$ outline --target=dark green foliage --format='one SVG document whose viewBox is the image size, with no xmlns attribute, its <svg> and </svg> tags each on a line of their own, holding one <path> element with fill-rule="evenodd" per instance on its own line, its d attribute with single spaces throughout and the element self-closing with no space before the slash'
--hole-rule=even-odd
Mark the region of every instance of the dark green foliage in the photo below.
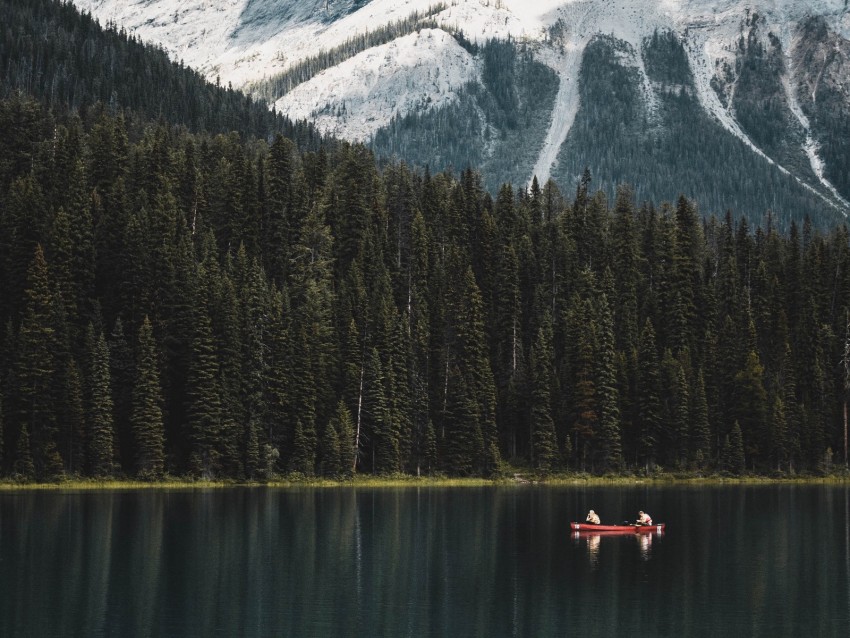
<svg viewBox="0 0 850 638">
<path fill-rule="evenodd" d="M 72 475 L 80 475 L 84 473 L 88 465 L 87 461 L 86 438 L 86 416 L 82 378 L 75 362 L 71 360 L 68 364 L 65 376 L 66 383 L 61 402 L 63 416 L 60 437 L 61 441 L 60 450 L 64 460 L 67 474 Z"/>
<path fill-rule="evenodd" d="M 647 319 L 640 336 L 638 355 L 638 374 L 636 388 L 638 399 L 638 456 L 643 462 L 647 469 L 651 469 L 658 457 L 662 422 L 663 418 L 661 396 L 662 391 L 659 361 L 655 333 L 652 323 Z"/>
<path fill-rule="evenodd" d="M 133 439 L 131 421 L 131 414 L 133 410 L 133 393 L 136 388 L 134 384 L 135 368 L 133 353 L 124 334 L 124 325 L 120 317 L 116 320 L 112 331 L 108 338 L 110 369 L 110 377 L 112 390 L 115 442 L 122 455 L 133 449 Z M 133 467 L 133 458 L 121 457 L 122 464 L 128 468 Z"/>
<path fill-rule="evenodd" d="M 112 476 L 114 469 L 114 444 L 113 406 L 109 367 L 109 352 L 104 335 L 101 331 L 95 338 L 90 356 L 90 367 L 88 373 L 89 397 L 87 408 L 88 462 L 91 475 L 97 477 Z"/>
<path fill-rule="evenodd" d="M 387 382 L 380 356 L 376 348 L 373 348 L 366 365 L 363 396 L 363 426 L 366 436 L 370 443 L 371 453 L 370 463 L 372 472 L 381 473 L 391 473 L 399 471 L 400 465 L 397 434 L 394 430 L 390 412 L 388 408 L 386 388 Z"/>
<path fill-rule="evenodd" d="M 558 463 L 560 457 L 552 413 L 551 389 L 554 379 L 552 342 L 553 332 L 551 317 L 546 317 L 538 333 L 531 356 L 532 382 L 533 390 L 531 400 L 532 458 L 536 467 L 544 471 L 553 469 Z"/>
<path fill-rule="evenodd" d="M 741 429 L 737 421 L 733 427 L 731 433 L 725 437 L 720 453 L 719 466 L 719 470 L 735 475 L 741 475 L 745 469 L 745 461 L 744 444 Z"/>
<path fill-rule="evenodd" d="M 601 294 L 595 307 L 598 321 L 596 389 L 599 411 L 598 440 L 596 444 L 601 471 L 618 470 L 623 463 L 622 452 L 619 400 L 617 389 L 617 378 L 614 322 L 606 294 Z"/>
<path fill-rule="evenodd" d="M 823 470 L 827 448 L 841 449 L 842 351 L 850 287 L 850 233 L 842 226 L 824 232 L 809 224 L 780 233 L 773 218 L 762 228 L 733 218 L 701 220 L 691 200 L 635 209 L 633 191 L 623 186 L 612 209 L 586 171 L 568 201 L 552 182 L 519 189 L 503 187 L 495 203 L 477 172 L 421 174 L 399 164 L 379 168 L 364 146 L 340 145 L 305 153 L 285 138 L 243 140 L 237 135 L 195 134 L 163 124 L 143 124 L 132 114 L 95 108 L 76 114 L 17 95 L 0 100 L 0 317 L 7 331 L 0 355 L 2 470 L 28 479 L 67 474 L 160 476 L 164 473 L 259 480 L 285 471 L 346 477 L 355 472 L 496 475 L 503 456 L 547 470 L 565 466 L 595 473 L 670 468 L 808 472 Z M 520 135 L 528 96 L 518 74 L 534 68 L 521 48 L 487 50 L 491 88 L 513 73 L 514 88 L 486 100 Z M 676 42 L 657 42 L 664 56 L 681 55 Z M 687 91 L 663 99 L 690 99 Z"/>
<path fill-rule="evenodd" d="M 447 399 L 443 420 L 445 433 L 442 454 L 444 461 L 444 468 L 448 473 L 464 476 L 474 474 L 478 468 L 477 459 L 482 449 L 484 441 L 481 429 L 479 407 L 475 401 L 473 383 L 463 376 L 459 368 L 455 365 L 449 372 L 446 384 Z"/>
<path fill-rule="evenodd" d="M 80 14 L 73 4 L 56 0 L 30 0 L 26 2 L 3 0 L 0 5 L 5 27 L 0 34 L 0 66 L 4 71 L 0 94 L 4 97 L 17 90 L 34 95 L 52 106 L 83 110 L 100 103 L 114 110 L 126 109 L 147 121 L 163 117 L 172 124 L 183 125 L 194 131 L 225 132 L 232 130 L 262 136 L 279 131 L 313 146 L 319 142 L 320 136 L 309 126 L 295 125 L 270 111 L 264 104 L 230 88 L 208 82 L 197 72 L 169 59 L 163 49 L 145 43 L 123 30 L 103 29 L 90 14 Z"/>
<path fill-rule="evenodd" d="M 548 120 L 554 108 L 558 85 L 557 76 L 553 70 L 534 59 L 531 53 L 515 41 L 491 40 L 473 51 L 484 67 L 483 84 L 471 83 L 459 92 L 458 99 L 450 105 L 422 113 L 413 113 L 393 119 L 388 126 L 376 132 L 371 144 L 376 153 L 383 158 L 402 157 L 416 165 L 461 170 L 471 166 L 481 170 L 487 190 L 495 194 L 504 182 L 523 184 L 531 177 L 528 172 L 539 154 L 547 129 L 539 124 Z M 482 138 L 481 129 L 488 130 L 488 135 Z"/>
<path fill-rule="evenodd" d="M 201 289 L 195 296 L 194 331 L 189 346 L 189 362 L 186 393 L 187 407 L 186 437 L 189 447 L 189 471 L 198 476 L 214 476 L 220 468 L 222 415 L 220 372 L 207 305 L 208 295 Z M 198 276 L 203 277 L 204 268 L 200 267 Z"/>
<path fill-rule="evenodd" d="M 54 379 L 57 372 L 55 326 L 54 316 L 56 299 L 52 294 L 47 265 L 42 248 L 38 244 L 27 275 L 23 315 L 16 343 L 17 357 L 10 386 L 9 396 L 16 408 L 15 421 L 20 436 L 27 432 L 31 454 L 29 463 L 33 464 L 35 473 L 39 478 L 57 476 L 62 470 L 62 462 L 58 452 L 57 427 L 57 397 L 55 393 Z"/>
<path fill-rule="evenodd" d="M 743 440 L 745 452 L 754 464 L 764 462 L 770 451 L 767 438 L 768 430 L 769 407 L 767 394 L 764 387 L 763 376 L 764 370 L 755 352 L 750 352 L 743 368 L 735 377 L 735 386 L 736 394 L 734 398 L 736 423 L 740 430 L 747 433 Z"/>
<path fill-rule="evenodd" d="M 337 469 L 340 476 L 350 476 L 354 471 L 356 455 L 355 443 L 354 424 L 350 413 L 344 402 L 340 400 L 333 421 L 334 428 L 338 438 L 337 448 L 339 452 L 339 457 Z"/>
<path fill-rule="evenodd" d="M 707 464 L 711 457 L 711 435 L 708 412 L 708 408 L 705 389 L 705 384 L 702 371 L 700 370 L 690 391 L 690 452 L 692 461 L 700 469 Z"/>
<path fill-rule="evenodd" d="M 799 68 L 806 70 L 798 90 L 804 111 L 809 118 L 814 133 L 820 145 L 819 154 L 823 159 L 826 167 L 826 176 L 846 200 L 850 195 L 850 117 L 848 117 L 847 84 L 840 79 L 850 47 L 846 38 L 830 31 L 823 17 L 812 17 L 803 22 L 798 42 Z"/>
<path fill-rule="evenodd" d="M 579 80 L 580 108 L 552 175 L 560 184 L 572 183 L 587 166 L 597 178 L 596 184 L 612 198 L 619 184 L 627 180 L 633 184 L 637 200 L 675 201 L 682 192 L 700 204 L 701 211 L 719 214 L 729 208 L 759 224 L 768 210 L 773 212 L 774 222 L 785 229 L 793 218 L 799 220 L 807 214 L 823 219 L 825 225 L 841 222 L 838 211 L 765 159 L 755 157 L 747 144 L 731 135 L 705 111 L 698 97 L 683 46 L 673 34 L 659 34 L 647 40 L 641 51 L 608 36 L 598 36 L 585 48 Z M 647 107 L 637 66 L 622 63 L 622 59 L 642 57 L 653 90 L 655 108 Z M 810 172 L 800 151 L 787 168 L 794 173 Z M 772 120 L 759 114 L 760 103 L 754 103 L 752 113 L 753 127 Z M 845 123 L 836 123 L 823 130 L 846 131 Z M 788 109 L 777 107 L 777 123 L 782 122 Z M 836 157 L 836 165 L 847 165 L 843 157 Z M 797 130 L 789 125 L 784 131 Z M 832 142 L 834 148 L 844 142 Z"/>
<path fill-rule="evenodd" d="M 162 409 L 162 398 L 159 367 L 157 357 L 158 351 L 149 319 L 145 316 L 140 330 L 138 339 L 132 402 L 132 410 L 130 421 L 133 435 L 135 455 L 135 470 L 138 477 L 146 479 L 160 479 L 164 472 L 164 429 Z"/>
<path fill-rule="evenodd" d="M 24 480 L 33 480 L 36 476 L 35 468 L 30 443 L 30 439 L 27 426 L 25 424 L 19 432 L 18 439 L 13 462 L 13 475 L 19 477 Z"/>
<path fill-rule="evenodd" d="M 340 475 L 340 443 L 338 434 L 333 421 L 329 421 L 322 430 L 319 440 L 318 460 L 319 474 L 328 477 L 335 477 Z"/>
</svg>

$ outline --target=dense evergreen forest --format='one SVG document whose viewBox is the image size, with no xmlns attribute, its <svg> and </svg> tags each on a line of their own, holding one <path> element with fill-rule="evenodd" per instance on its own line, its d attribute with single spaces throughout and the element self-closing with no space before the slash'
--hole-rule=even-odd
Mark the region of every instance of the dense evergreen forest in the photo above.
<svg viewBox="0 0 850 638">
<path fill-rule="evenodd" d="M 746 217 L 752 226 L 765 225 L 764 212 L 770 210 L 777 229 L 787 232 L 793 219 L 799 226 L 808 215 L 823 231 L 844 221 L 844 214 L 796 181 L 796 175 L 819 188 L 819 184 L 802 149 L 802 134 L 786 121 L 793 116 L 783 101 L 780 77 L 782 51 L 773 51 L 770 58 L 754 42 L 743 61 L 734 106 L 742 126 L 763 149 L 793 172 L 793 176 L 754 154 L 750 148 L 723 128 L 702 106 L 683 44 L 672 33 L 658 33 L 644 42 L 641 52 L 611 37 L 598 36 L 587 46 L 582 63 L 579 85 L 582 105 L 553 171 L 553 178 L 563 185 L 588 166 L 597 177 L 597 186 L 613 198 L 619 183 L 633 181 L 637 200 L 675 200 L 679 193 L 687 193 L 707 211 L 721 215 L 730 208 L 737 217 Z M 644 97 L 645 88 L 635 67 L 622 64 L 622 59 L 641 59 L 656 96 L 652 107 Z M 824 131 L 824 139 L 841 136 L 837 127 Z M 836 166 L 845 166 L 843 158 Z"/>
<path fill-rule="evenodd" d="M 283 472 L 345 476 L 355 471 L 498 475 L 507 459 L 547 471 L 566 469 L 592 472 L 694 469 L 732 472 L 826 471 L 842 447 L 843 358 L 850 287 L 850 246 L 845 225 L 824 234 L 806 224 L 781 234 L 770 224 L 754 229 L 731 218 L 702 220 L 688 199 L 669 206 L 636 205 L 626 186 L 611 205 L 586 174 L 569 198 L 552 183 L 516 192 L 506 185 L 493 201 L 475 172 L 427 175 L 394 164 L 379 172 L 371 152 L 359 145 L 300 152 L 291 140 L 200 134 L 156 122 L 131 139 L 122 115 L 103 109 L 91 120 L 56 112 L 17 94 L 0 103 L 3 148 L 0 175 L 0 293 L 3 474 L 40 479 L 66 475 L 161 477 L 164 472 L 210 477 L 260 478 Z"/>
<path fill-rule="evenodd" d="M 7 97 L 19 90 L 58 108 L 79 111 L 84 119 L 89 108 L 104 105 L 112 112 L 122 111 L 128 129 L 142 128 L 150 121 L 160 119 L 173 124 L 182 125 L 195 132 L 226 133 L 233 130 L 271 140 L 274 134 L 280 133 L 295 140 L 300 148 L 316 148 L 324 141 L 313 127 L 303 122 L 293 123 L 242 93 L 207 81 L 196 71 L 170 60 L 162 49 L 142 42 L 126 32 L 100 26 L 92 16 L 80 13 L 70 2 L 58 0 L 0 0 L 0 96 Z"/>
<path fill-rule="evenodd" d="M 613 202 L 594 188 L 589 172 L 565 194 L 552 182 L 516 191 L 505 185 L 493 199 L 478 172 L 428 174 L 395 163 L 380 167 L 365 146 L 324 142 L 307 126 L 245 115 L 256 106 L 176 65 L 166 64 L 134 93 L 120 90 L 122 73 L 88 65 L 69 67 L 81 101 L 47 92 L 45 74 L 60 78 L 62 52 L 77 51 L 80 34 L 68 25 L 87 25 L 99 61 L 110 41 L 142 70 L 165 54 L 99 28 L 61 3 L 31 0 L 1 30 L 0 136 L 0 474 L 23 480 L 72 476 L 161 478 L 164 474 L 261 479 L 280 474 L 348 476 L 355 472 L 499 476 L 512 463 L 541 471 L 640 472 L 667 470 L 774 473 L 826 472 L 843 461 L 844 358 L 850 297 L 850 238 L 846 225 L 823 231 L 808 222 L 781 230 L 770 216 L 755 229 L 744 218 L 704 219 L 685 197 L 670 205 L 639 204 L 629 187 L 620 187 Z M 230 103 L 231 119 L 186 119 L 189 100 L 152 112 L 173 77 L 196 81 L 207 116 Z M 71 38 L 64 49 L 36 37 L 29 59 L 13 35 L 26 25 L 51 25 Z M 94 91 L 101 73 L 116 83 L 109 99 Z M 25 75 L 27 60 L 39 60 L 41 72 Z"/>
</svg>

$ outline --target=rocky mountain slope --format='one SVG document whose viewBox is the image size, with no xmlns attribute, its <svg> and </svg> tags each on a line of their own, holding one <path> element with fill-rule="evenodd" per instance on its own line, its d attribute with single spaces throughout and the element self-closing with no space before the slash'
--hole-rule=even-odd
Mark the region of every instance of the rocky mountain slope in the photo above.
<svg viewBox="0 0 850 638">
<path fill-rule="evenodd" d="M 73 0 L 78 7 L 163 46 L 167 52 L 211 77 L 261 96 L 290 117 L 312 120 L 325 132 L 373 144 L 376 152 L 433 168 L 478 166 L 493 190 L 502 182 L 527 183 L 535 174 L 541 182 L 552 177 L 567 188 L 588 165 L 596 185 L 612 193 L 618 182 L 636 183 L 638 198 L 673 199 L 669 184 L 687 188 L 705 212 L 735 211 L 757 217 L 768 210 L 785 220 L 809 214 L 827 224 L 850 213 L 850 10 L 847 0 L 535 0 L 457 0 L 439 3 L 425 0 Z"/>
</svg>

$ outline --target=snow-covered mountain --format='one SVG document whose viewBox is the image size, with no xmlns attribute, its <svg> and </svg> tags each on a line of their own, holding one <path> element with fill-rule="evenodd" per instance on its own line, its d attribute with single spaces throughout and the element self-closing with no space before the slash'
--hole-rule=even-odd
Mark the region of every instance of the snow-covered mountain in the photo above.
<svg viewBox="0 0 850 638">
<path fill-rule="evenodd" d="M 533 176 L 570 181 L 588 164 L 598 185 L 609 189 L 617 182 L 643 183 L 656 165 L 654 182 L 683 190 L 702 180 L 714 183 L 713 188 L 697 190 L 705 209 L 722 206 L 822 209 L 831 215 L 850 213 L 850 60 L 850 8 L 846 0 L 226 0 L 73 0 L 78 7 L 160 45 L 172 56 L 227 84 L 261 95 L 292 118 L 313 120 L 321 129 L 341 137 L 373 143 L 377 151 L 438 168 L 467 161 L 483 168 L 491 186 L 505 180 L 525 183 Z M 676 196 L 659 186 L 637 194 L 657 199 Z"/>
</svg>

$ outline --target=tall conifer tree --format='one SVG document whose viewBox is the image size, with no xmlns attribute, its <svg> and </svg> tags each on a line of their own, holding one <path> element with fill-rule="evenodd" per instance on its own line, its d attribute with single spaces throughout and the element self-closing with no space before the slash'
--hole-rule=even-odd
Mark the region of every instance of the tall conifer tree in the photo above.
<svg viewBox="0 0 850 638">
<path fill-rule="evenodd" d="M 703 373 L 700 369 L 696 376 L 693 389 L 689 392 L 692 399 L 690 405 L 690 441 L 691 459 L 700 470 L 708 463 L 711 457 L 711 436 Z"/>
<path fill-rule="evenodd" d="M 114 473 L 114 455 L 113 406 L 109 366 L 109 352 L 102 330 L 97 335 L 90 361 L 89 380 L 89 423 L 87 428 L 88 438 L 88 461 L 91 474 L 96 477 L 107 477 Z"/>
<path fill-rule="evenodd" d="M 598 440 L 597 444 L 602 471 L 616 470 L 622 465 L 622 444 L 621 440 L 619 398 L 617 391 L 617 376 L 615 342 L 613 319 L 607 295 L 601 294 L 596 304 L 596 311 L 598 330 L 596 361 L 596 385 L 599 410 Z"/>
<path fill-rule="evenodd" d="M 637 383 L 639 427 L 639 456 L 648 470 L 652 469 L 657 457 L 657 448 L 662 420 L 662 406 L 660 396 L 661 390 L 659 370 L 660 369 L 654 331 L 652 323 L 647 319 L 640 337 L 638 360 L 639 365 Z"/>
<path fill-rule="evenodd" d="M 135 382 L 133 386 L 132 409 L 130 420 L 135 450 L 135 472 L 141 479 L 160 479 L 164 472 L 164 427 L 162 411 L 162 397 L 156 344 L 150 320 L 145 316 L 140 329 L 137 346 Z"/>
<path fill-rule="evenodd" d="M 207 306 L 207 292 L 199 281 L 195 298 L 194 329 L 189 348 L 189 363 L 186 386 L 187 409 L 187 438 L 189 445 L 189 471 L 196 476 L 212 477 L 218 472 L 220 464 L 219 436 L 222 422 L 220 375 L 218 361 L 215 351 L 211 323 Z M 204 269 L 201 265 L 199 275 L 202 280 Z"/>
<path fill-rule="evenodd" d="M 24 312 L 17 340 L 18 357 L 11 393 L 18 407 L 17 420 L 19 431 L 26 429 L 35 473 L 40 478 L 53 477 L 62 471 L 62 463 L 57 446 L 57 421 L 54 376 L 56 372 L 55 348 L 54 299 L 52 295 L 47 265 L 41 246 L 37 246 L 29 268 L 24 296 Z"/>
<path fill-rule="evenodd" d="M 552 321 L 550 317 L 546 316 L 538 332 L 532 352 L 532 389 L 531 412 L 532 446 L 532 459 L 536 467 L 545 471 L 554 469 L 560 457 L 552 412 L 551 397 L 551 388 L 553 381 Z"/>
</svg>

